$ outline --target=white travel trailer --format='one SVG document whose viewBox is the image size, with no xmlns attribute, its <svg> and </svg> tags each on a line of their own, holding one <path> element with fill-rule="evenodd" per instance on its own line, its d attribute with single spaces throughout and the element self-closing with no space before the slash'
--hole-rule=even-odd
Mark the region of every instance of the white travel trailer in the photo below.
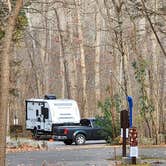
<svg viewBox="0 0 166 166">
<path fill-rule="evenodd" d="M 47 134 L 53 134 L 53 129 L 54 127 L 66 124 L 79 124 L 80 122 L 80 114 L 77 103 L 76 101 L 68 99 L 57 99 L 53 97 L 48 97 L 44 99 L 27 99 L 26 102 L 26 129 L 32 131 L 35 137 L 38 135 Z"/>
</svg>

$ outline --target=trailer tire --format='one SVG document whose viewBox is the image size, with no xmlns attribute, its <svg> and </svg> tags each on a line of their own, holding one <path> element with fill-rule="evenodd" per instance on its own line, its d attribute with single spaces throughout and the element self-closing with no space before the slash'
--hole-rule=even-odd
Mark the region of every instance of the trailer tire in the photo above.
<svg viewBox="0 0 166 166">
<path fill-rule="evenodd" d="M 69 139 L 65 140 L 64 139 L 64 144 L 67 145 L 71 145 L 73 142 L 73 140 Z"/>
<path fill-rule="evenodd" d="M 85 135 L 80 133 L 81 134 L 77 134 L 75 137 L 75 144 L 77 145 L 81 145 L 85 144 L 86 140 L 86 139 Z"/>
<path fill-rule="evenodd" d="M 39 140 L 40 136 L 39 137 L 37 128 L 34 128 L 33 133 L 33 137 L 35 140 Z"/>
</svg>

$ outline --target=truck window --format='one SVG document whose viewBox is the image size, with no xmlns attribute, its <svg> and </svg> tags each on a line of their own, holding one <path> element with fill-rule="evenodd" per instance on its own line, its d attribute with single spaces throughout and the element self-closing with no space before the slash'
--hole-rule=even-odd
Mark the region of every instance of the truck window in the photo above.
<svg viewBox="0 0 166 166">
<path fill-rule="evenodd" d="M 93 127 L 97 127 L 98 128 L 99 127 L 100 129 L 101 125 L 99 124 L 103 124 L 103 122 L 104 124 L 103 119 L 96 119 L 98 120 L 95 119 L 93 120 L 92 121 Z"/>
<path fill-rule="evenodd" d="M 91 126 L 90 121 L 87 119 L 82 119 L 80 122 L 82 126 Z"/>
<path fill-rule="evenodd" d="M 99 126 L 96 121 L 97 120 L 94 120 L 92 121 L 93 127 L 99 127 Z"/>
</svg>

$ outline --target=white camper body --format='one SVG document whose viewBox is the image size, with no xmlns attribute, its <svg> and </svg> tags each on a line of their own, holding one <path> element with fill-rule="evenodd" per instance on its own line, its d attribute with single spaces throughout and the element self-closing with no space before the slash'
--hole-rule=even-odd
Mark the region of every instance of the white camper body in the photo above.
<svg viewBox="0 0 166 166">
<path fill-rule="evenodd" d="M 80 121 L 80 115 L 77 103 L 76 101 L 67 99 L 29 99 L 27 100 L 26 101 L 26 129 L 30 130 L 34 132 L 34 131 L 51 133 L 54 126 L 66 124 L 78 124 Z"/>
</svg>

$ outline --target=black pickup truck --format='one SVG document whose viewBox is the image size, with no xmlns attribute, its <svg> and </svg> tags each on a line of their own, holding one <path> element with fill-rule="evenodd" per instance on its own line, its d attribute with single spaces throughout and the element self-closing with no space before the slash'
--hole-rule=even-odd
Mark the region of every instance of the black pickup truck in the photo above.
<svg viewBox="0 0 166 166">
<path fill-rule="evenodd" d="M 81 145 L 85 143 L 87 139 L 88 140 L 104 140 L 105 138 L 102 133 L 103 131 L 103 129 L 101 127 L 97 126 L 96 121 L 96 120 L 92 118 L 90 119 L 81 119 L 80 124 L 75 126 L 61 126 L 54 128 L 54 139 L 58 141 L 62 141 L 67 145 L 71 145 L 74 141 L 76 145 Z"/>
</svg>

